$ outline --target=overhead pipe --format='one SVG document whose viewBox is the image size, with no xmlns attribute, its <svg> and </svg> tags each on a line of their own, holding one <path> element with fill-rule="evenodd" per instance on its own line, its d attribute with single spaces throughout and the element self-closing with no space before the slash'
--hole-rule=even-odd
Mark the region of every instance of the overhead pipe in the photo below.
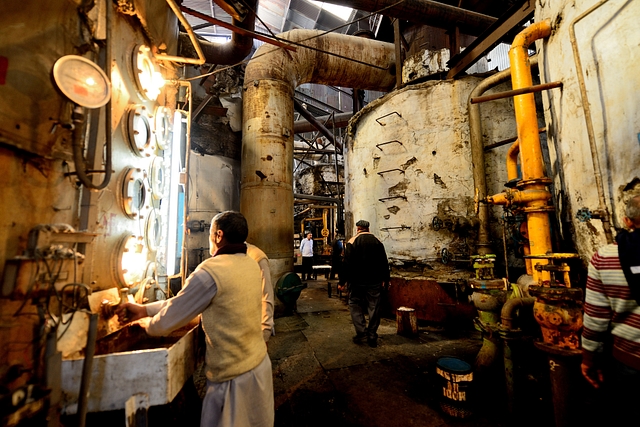
<svg viewBox="0 0 640 427">
<path fill-rule="evenodd" d="M 186 30 L 189 38 L 195 50 L 198 57 L 197 59 L 178 56 L 174 56 L 165 54 L 160 54 L 156 56 L 157 59 L 165 61 L 170 61 L 195 65 L 203 65 L 206 61 L 204 55 L 196 36 L 190 24 L 181 12 L 179 7 L 174 0 L 165 0 L 180 22 Z"/>
<path fill-rule="evenodd" d="M 314 118 L 321 123 L 331 120 L 334 127 L 337 128 L 343 128 L 347 126 L 349 121 L 353 116 L 353 112 L 347 112 L 345 113 L 340 113 L 333 115 L 333 120 L 331 115 L 327 115 L 316 117 Z M 294 122 L 294 133 L 296 134 L 315 131 L 316 129 L 313 124 L 306 120 L 298 120 Z"/>
<path fill-rule="evenodd" d="M 549 213 L 553 208 L 546 203 L 552 196 L 545 187 L 552 182 L 545 174 L 542 152 L 538 130 L 537 117 L 534 94 L 528 93 L 514 97 L 514 103 L 517 126 L 519 146 L 522 163 L 522 180 L 517 183 L 518 189 L 486 198 L 489 203 L 509 204 L 511 199 L 516 199 L 523 205 L 527 218 L 527 231 L 531 254 L 535 255 L 546 254 L 552 252 Z M 548 37 L 551 33 L 551 25 L 549 19 L 531 25 L 517 35 L 512 43 L 509 53 L 511 67 L 512 87 L 515 90 L 532 87 L 531 63 L 528 52 L 529 45 L 538 39 Z M 550 276 L 548 271 L 536 271 L 535 264 L 548 264 L 547 259 L 532 259 L 533 275 L 536 280 L 549 281 Z"/>
<path fill-rule="evenodd" d="M 402 2 L 395 0 L 325 0 L 326 3 L 334 4 L 368 12 L 375 12 L 385 8 L 384 15 L 419 24 L 448 29 L 456 26 L 465 34 L 478 36 L 498 20 L 497 18 L 435 1 L 425 0 L 406 0 Z"/>
<path fill-rule="evenodd" d="M 294 42 L 298 48 L 296 52 L 287 52 L 270 45 L 262 45 L 247 66 L 244 80 L 240 210 L 246 216 L 249 226 L 249 239 L 266 252 L 270 259 L 273 278 L 277 280 L 282 274 L 292 270 L 293 247 L 291 243 L 293 228 L 293 133 L 294 89 L 305 82 L 386 91 L 392 89 L 396 81 L 392 69 L 395 60 L 393 44 L 335 33 L 324 34 L 316 30 L 294 30 L 281 34 L 280 38 Z"/>
<path fill-rule="evenodd" d="M 581 60 L 575 34 L 575 25 L 582 19 L 601 6 L 609 0 L 602 0 L 581 14 L 573 20 L 569 28 L 571 45 L 572 47 L 578 80 L 585 122 L 587 130 L 592 162 L 594 171 L 594 175 L 599 202 L 598 214 L 597 217 L 601 220 L 607 243 L 610 244 L 614 241 L 611 228 L 611 217 L 605 199 L 605 194 L 599 157 L 596 143 L 587 91 L 584 78 Z"/>
<path fill-rule="evenodd" d="M 231 40 L 226 43 L 214 43 L 203 40 L 198 40 L 207 64 L 230 65 L 240 62 L 250 54 L 253 47 L 253 39 L 250 35 L 240 34 L 236 32 L 232 32 Z M 248 11 L 246 17 L 242 20 L 237 19 L 236 17 L 232 18 L 232 25 L 245 30 L 253 31 L 255 26 L 255 11 L 258 0 L 247 0 Z M 180 33 L 180 42 L 184 49 L 189 45 L 186 43 L 188 35 L 184 33 Z M 184 56 L 193 53 L 183 50 Z"/>
<path fill-rule="evenodd" d="M 471 102 L 473 99 L 480 97 L 483 93 L 492 88 L 507 81 L 511 76 L 511 69 L 506 69 L 491 76 L 483 80 L 474 88 L 469 97 L 468 107 L 469 115 L 470 139 L 474 185 L 478 195 L 478 200 L 483 200 L 487 195 L 486 177 L 482 123 L 479 104 Z M 480 255 L 486 255 L 492 253 L 491 243 L 489 228 L 489 205 L 481 203 L 478 209 L 478 219 L 480 224 L 478 234 L 477 253 Z M 531 59 L 531 67 L 537 67 L 537 57 Z M 515 177 L 517 178 L 517 168 Z"/>
<path fill-rule="evenodd" d="M 341 143 L 336 141 L 334 136 L 332 132 L 327 129 L 326 126 L 316 119 L 299 101 L 294 98 L 294 109 L 318 130 L 321 134 L 327 138 L 330 143 L 334 145 L 341 153 L 343 148 Z"/>
</svg>

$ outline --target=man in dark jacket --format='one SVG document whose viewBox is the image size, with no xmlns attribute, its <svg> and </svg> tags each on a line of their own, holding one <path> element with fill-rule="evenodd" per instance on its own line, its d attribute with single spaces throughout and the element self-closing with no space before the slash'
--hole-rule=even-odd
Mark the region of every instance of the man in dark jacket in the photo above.
<svg viewBox="0 0 640 427">
<path fill-rule="evenodd" d="M 369 347 L 377 347 L 377 332 L 380 322 L 380 297 L 383 284 L 388 285 L 390 278 L 390 274 L 387 256 L 384 246 L 374 235 L 369 232 L 369 221 L 361 220 L 356 223 L 357 234 L 346 243 L 342 274 L 340 278 L 340 285 L 343 286 L 345 282 L 349 284 L 349 308 L 356 333 L 352 340 L 356 343 L 360 343 L 366 339 Z M 368 312 L 369 324 L 366 324 L 364 313 L 365 308 Z"/>
</svg>

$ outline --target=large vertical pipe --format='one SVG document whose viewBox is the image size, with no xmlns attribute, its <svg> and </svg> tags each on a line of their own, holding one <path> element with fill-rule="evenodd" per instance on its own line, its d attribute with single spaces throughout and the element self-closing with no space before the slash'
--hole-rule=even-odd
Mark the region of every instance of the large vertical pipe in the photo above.
<svg viewBox="0 0 640 427">
<path fill-rule="evenodd" d="M 523 179 L 522 184 L 523 190 L 538 190 L 542 193 L 546 191 L 543 158 L 539 136 L 534 93 L 514 96 L 514 103 L 517 125 L 517 131 L 521 154 Z M 529 45 L 538 39 L 548 37 L 551 33 L 551 27 L 549 19 L 531 25 L 517 35 L 512 44 L 509 52 L 512 80 L 512 86 L 513 90 L 532 86 L 531 66 L 528 51 Z M 549 214 L 546 199 L 542 197 L 536 200 L 528 201 L 525 205 L 529 238 L 529 245 L 532 254 L 545 254 L 552 251 Z M 534 269 L 534 276 L 537 280 L 539 274 L 543 280 L 548 280 L 549 272 L 538 273 Z M 533 265 L 537 264 L 546 263 L 546 260 L 534 260 Z"/>
<path fill-rule="evenodd" d="M 394 45 L 368 39 L 331 33 L 322 35 L 320 31 L 310 30 L 294 30 L 280 35 L 283 39 L 304 43 L 307 47 L 298 46 L 296 52 L 286 52 L 282 49 L 269 45 L 261 46 L 246 68 L 243 103 L 243 125 L 240 208 L 249 223 L 249 240 L 264 250 L 270 259 L 272 275 L 275 281 L 285 272 L 292 271 L 293 240 L 293 97 L 295 87 L 306 82 L 387 91 L 395 85 L 395 78 L 391 71 L 394 63 Z"/>
<path fill-rule="evenodd" d="M 477 192 L 479 200 L 483 200 L 487 195 L 486 174 L 481 114 L 480 111 L 480 103 L 471 103 L 471 99 L 478 97 L 488 90 L 507 81 L 511 76 L 511 69 L 506 69 L 491 76 L 483 80 L 474 88 L 469 97 L 468 105 L 470 133 L 470 141 L 472 161 L 472 170 L 475 188 Z M 477 253 L 481 255 L 492 253 L 492 249 L 490 243 L 488 205 L 484 203 L 479 204 L 478 219 L 480 223 L 479 227 L 478 236 Z M 537 57 L 531 58 L 531 67 L 537 66 Z"/>
</svg>

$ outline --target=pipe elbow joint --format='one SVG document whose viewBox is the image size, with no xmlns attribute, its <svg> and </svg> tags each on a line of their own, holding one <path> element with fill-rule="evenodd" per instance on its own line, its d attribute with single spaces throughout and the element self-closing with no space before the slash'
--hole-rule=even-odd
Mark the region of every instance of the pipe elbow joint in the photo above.
<svg viewBox="0 0 640 427">
<path fill-rule="evenodd" d="M 547 37 L 551 34 L 551 20 L 545 20 L 540 22 L 535 23 L 526 28 L 517 35 L 516 36 L 511 46 L 512 49 L 517 48 L 526 48 L 532 43 L 536 40 Z"/>
</svg>

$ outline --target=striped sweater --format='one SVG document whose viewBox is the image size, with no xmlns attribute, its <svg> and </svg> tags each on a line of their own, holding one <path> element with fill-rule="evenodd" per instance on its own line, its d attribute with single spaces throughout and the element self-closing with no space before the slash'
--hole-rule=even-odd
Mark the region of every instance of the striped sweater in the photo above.
<svg viewBox="0 0 640 427">
<path fill-rule="evenodd" d="M 604 349 L 604 343 L 610 330 L 613 337 L 613 356 L 622 363 L 640 371 L 640 307 L 633 298 L 621 267 L 618 255 L 618 245 L 610 244 L 600 249 L 592 258 L 589 266 L 585 301 L 584 324 L 582 336 L 583 358 L 586 362 L 595 363 L 594 358 L 599 357 Z"/>
</svg>

